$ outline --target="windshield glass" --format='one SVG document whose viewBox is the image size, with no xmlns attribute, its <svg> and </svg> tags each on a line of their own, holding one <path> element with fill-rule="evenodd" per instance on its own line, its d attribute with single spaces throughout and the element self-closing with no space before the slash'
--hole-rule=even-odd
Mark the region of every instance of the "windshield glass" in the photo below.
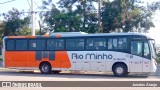
<svg viewBox="0 0 160 90">
<path fill-rule="evenodd" d="M 149 40 L 149 41 L 151 48 L 152 58 L 156 58 L 156 52 L 155 41 L 153 40 Z"/>
</svg>

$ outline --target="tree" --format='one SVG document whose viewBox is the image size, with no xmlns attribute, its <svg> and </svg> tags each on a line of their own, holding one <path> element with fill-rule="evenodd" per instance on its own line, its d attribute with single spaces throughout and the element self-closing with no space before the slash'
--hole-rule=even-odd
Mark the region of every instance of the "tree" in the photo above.
<svg viewBox="0 0 160 90">
<path fill-rule="evenodd" d="M 9 13 L 3 13 L 4 21 L 3 20 L 4 24 L 4 36 L 13 35 L 20 35 L 16 32 L 20 32 L 23 28 L 27 28 L 28 27 L 30 22 L 30 18 L 28 16 L 26 17 L 23 16 L 23 13 L 22 13 L 16 9 L 14 8 L 11 10 L 7 12 Z"/>
<path fill-rule="evenodd" d="M 4 24 L 1 20 L 0 23 L 0 47 L 2 44 L 2 38 L 4 30 Z"/>
<path fill-rule="evenodd" d="M 103 11 L 102 14 L 102 18 L 103 32 L 109 32 L 118 31 L 129 32 L 131 31 L 138 30 L 138 32 L 146 32 L 151 28 L 149 27 L 154 27 L 154 25 L 152 21 L 152 12 L 147 8 L 143 6 L 139 6 L 139 3 L 143 3 L 137 0 L 114 0 L 113 2 L 109 2 L 109 1 L 104 3 Z"/>
<path fill-rule="evenodd" d="M 116 0 L 112 1 L 106 0 L 101 0 L 102 4 L 102 7 L 100 8 L 101 16 L 99 21 L 102 21 L 102 32 L 107 32 L 105 33 L 114 32 L 148 32 L 148 31 L 151 27 L 155 27 L 152 21 L 152 15 L 155 10 L 159 9 L 160 4 L 157 2 L 147 6 L 147 7 L 139 5 L 142 4 L 141 0 Z M 98 0 L 59 0 L 58 5 L 59 3 L 59 8 L 56 7 L 52 2 L 52 0 L 44 0 L 42 8 L 46 9 L 51 10 L 46 13 L 42 15 L 46 16 L 44 18 L 45 23 L 47 23 L 48 27 L 56 32 L 65 32 L 82 31 L 90 33 L 101 32 L 100 29 L 98 32 L 98 20 L 97 11 L 95 8 L 95 4 L 92 3 L 97 3 L 100 1 Z"/>
<path fill-rule="evenodd" d="M 152 2 L 152 3 L 147 5 L 147 6 L 151 12 L 152 11 L 155 12 L 156 10 L 160 10 L 160 1 L 156 1 L 158 2 Z"/>
<path fill-rule="evenodd" d="M 93 11 L 95 11 L 95 9 L 91 2 L 92 0 L 61 0 L 57 3 L 59 4 L 61 9 L 56 8 L 55 5 L 51 4 L 52 3 L 48 1 L 44 1 L 43 4 L 43 8 L 48 10 L 48 8 L 50 8 L 50 11 L 42 15 L 46 17 L 45 18 L 44 21 L 46 22 L 50 29 L 55 31 L 56 32 L 69 32 L 82 31 L 89 32 L 93 33 L 97 31 L 97 14 Z M 74 5 L 76 9 L 73 8 Z M 50 6 L 51 6 L 53 7 L 49 7 Z"/>
<path fill-rule="evenodd" d="M 15 31 L 15 35 L 20 35 L 24 36 L 31 35 L 31 28 L 25 27 L 23 27 L 22 30 L 20 30 L 16 32 Z"/>
<path fill-rule="evenodd" d="M 97 1 L 95 0 L 60 0 L 59 3 L 61 8 L 64 8 L 68 10 L 69 11 L 75 12 L 75 15 L 79 16 L 81 19 L 81 23 L 80 25 L 81 31 L 92 33 L 95 33 L 97 30 L 97 19 L 98 21 L 96 10 L 94 4 L 93 6 L 93 2 Z"/>
</svg>

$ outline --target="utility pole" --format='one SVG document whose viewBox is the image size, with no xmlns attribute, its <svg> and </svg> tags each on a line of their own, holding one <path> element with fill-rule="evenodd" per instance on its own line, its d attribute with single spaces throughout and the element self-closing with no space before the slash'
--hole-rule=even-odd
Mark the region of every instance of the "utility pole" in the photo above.
<svg viewBox="0 0 160 90">
<path fill-rule="evenodd" d="M 35 16 L 34 7 L 33 0 L 31 0 L 31 15 L 32 15 L 31 19 L 32 23 L 31 21 L 32 25 L 32 30 L 31 33 L 32 31 L 32 36 L 35 36 Z"/>
<path fill-rule="evenodd" d="M 42 35 L 42 32 L 40 20 L 38 21 L 40 29 L 40 33 L 38 34 Z"/>
<path fill-rule="evenodd" d="M 101 0 L 99 0 L 98 3 L 98 33 L 101 33 Z"/>
</svg>

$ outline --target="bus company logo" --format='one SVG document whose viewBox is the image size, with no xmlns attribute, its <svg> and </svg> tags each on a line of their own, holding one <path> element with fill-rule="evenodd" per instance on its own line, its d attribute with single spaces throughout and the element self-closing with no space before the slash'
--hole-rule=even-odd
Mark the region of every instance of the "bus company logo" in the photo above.
<svg viewBox="0 0 160 90">
<path fill-rule="evenodd" d="M 12 86 L 11 82 L 2 82 L 2 87 L 12 87 Z"/>
<path fill-rule="evenodd" d="M 88 53 L 84 54 L 76 53 L 72 53 L 71 56 L 72 59 L 88 59 L 92 60 L 93 59 L 104 60 L 111 59 L 109 60 L 113 59 L 113 55 L 112 54 L 108 54 L 102 53 L 101 54 L 95 53 Z"/>
</svg>

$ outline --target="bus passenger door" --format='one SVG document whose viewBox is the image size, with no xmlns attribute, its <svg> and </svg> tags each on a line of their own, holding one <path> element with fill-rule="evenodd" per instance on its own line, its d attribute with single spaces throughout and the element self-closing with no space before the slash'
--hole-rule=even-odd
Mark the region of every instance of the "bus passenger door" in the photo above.
<svg viewBox="0 0 160 90">
<path fill-rule="evenodd" d="M 151 70 L 151 52 L 150 54 L 151 51 L 149 49 L 149 44 L 146 42 L 144 42 L 144 47 L 143 52 L 144 50 L 143 54 L 144 52 L 143 57 L 143 72 L 150 72 Z"/>
<path fill-rule="evenodd" d="M 142 55 L 143 46 L 143 42 L 140 40 L 135 40 L 131 41 L 131 49 L 130 47 L 131 52 L 129 56 L 130 60 L 129 58 L 130 62 L 129 60 L 129 71 L 132 72 L 142 72 L 143 71 L 142 67 L 143 59 L 142 57 L 143 53 Z"/>
</svg>

